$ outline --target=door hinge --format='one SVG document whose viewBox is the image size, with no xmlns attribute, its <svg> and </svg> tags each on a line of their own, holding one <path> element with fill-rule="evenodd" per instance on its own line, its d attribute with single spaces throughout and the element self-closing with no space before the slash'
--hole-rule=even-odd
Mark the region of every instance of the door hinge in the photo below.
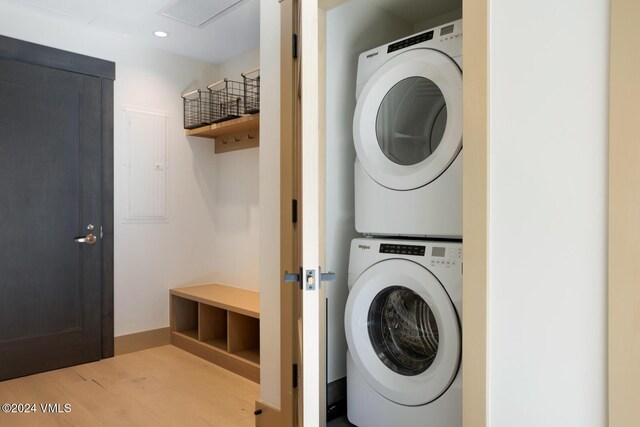
<svg viewBox="0 0 640 427">
<path fill-rule="evenodd" d="M 297 59 L 298 57 L 298 38 L 297 34 L 293 34 L 292 39 L 292 54 L 294 59 Z"/>
<path fill-rule="evenodd" d="M 292 223 L 296 224 L 298 221 L 298 201 L 295 199 L 293 199 L 292 202 Z"/>
<path fill-rule="evenodd" d="M 297 388 L 298 386 L 298 364 L 293 364 L 292 369 L 292 388 Z"/>
</svg>

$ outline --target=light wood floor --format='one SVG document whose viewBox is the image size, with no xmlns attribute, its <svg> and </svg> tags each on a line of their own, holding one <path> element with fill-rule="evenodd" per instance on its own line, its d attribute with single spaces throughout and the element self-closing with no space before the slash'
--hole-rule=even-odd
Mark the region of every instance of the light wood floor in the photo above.
<svg viewBox="0 0 640 427">
<path fill-rule="evenodd" d="M 172 346 L 163 346 L 92 363 L 7 381 L 0 382 L 0 403 L 50 403 L 71 404 L 71 413 L 45 414 L 38 409 L 38 413 L 8 414 L 0 413 L 0 426 L 174 426 L 194 427 L 198 426 L 251 427 L 255 425 L 253 412 L 255 402 L 259 397 L 259 385 Z"/>
</svg>

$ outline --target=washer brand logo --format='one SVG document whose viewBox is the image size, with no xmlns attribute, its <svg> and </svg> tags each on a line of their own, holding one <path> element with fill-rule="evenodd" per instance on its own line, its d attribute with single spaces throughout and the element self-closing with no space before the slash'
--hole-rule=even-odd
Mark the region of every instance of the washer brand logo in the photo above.
<svg viewBox="0 0 640 427">
<path fill-rule="evenodd" d="M 370 246 L 368 245 L 358 245 L 359 248 L 365 250 L 371 249 L 370 248 Z"/>
<path fill-rule="evenodd" d="M 366 57 L 369 59 L 373 57 L 378 55 L 378 51 L 375 52 L 367 55 Z"/>
</svg>

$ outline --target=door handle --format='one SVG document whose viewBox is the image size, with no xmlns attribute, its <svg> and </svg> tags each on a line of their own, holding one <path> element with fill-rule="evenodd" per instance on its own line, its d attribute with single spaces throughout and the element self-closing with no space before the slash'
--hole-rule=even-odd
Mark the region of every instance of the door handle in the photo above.
<svg viewBox="0 0 640 427">
<path fill-rule="evenodd" d="M 78 243 L 83 243 L 91 245 L 95 243 L 97 241 L 97 237 L 94 234 L 90 233 L 85 236 L 75 236 L 74 241 Z"/>
</svg>

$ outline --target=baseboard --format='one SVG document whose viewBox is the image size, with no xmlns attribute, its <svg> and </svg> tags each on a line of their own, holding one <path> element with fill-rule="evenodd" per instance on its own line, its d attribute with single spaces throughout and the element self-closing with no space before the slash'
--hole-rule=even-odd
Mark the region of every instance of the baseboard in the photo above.
<svg viewBox="0 0 640 427">
<path fill-rule="evenodd" d="M 126 335 L 118 336 L 114 338 L 114 347 L 116 356 L 152 348 L 170 344 L 170 334 L 169 327 L 165 327 Z"/>
<path fill-rule="evenodd" d="M 261 401 L 256 401 L 255 403 L 256 415 L 255 420 L 256 418 L 255 427 L 279 427 L 282 425 L 280 417 L 281 416 L 280 409 L 273 406 L 265 402 Z"/>
</svg>

